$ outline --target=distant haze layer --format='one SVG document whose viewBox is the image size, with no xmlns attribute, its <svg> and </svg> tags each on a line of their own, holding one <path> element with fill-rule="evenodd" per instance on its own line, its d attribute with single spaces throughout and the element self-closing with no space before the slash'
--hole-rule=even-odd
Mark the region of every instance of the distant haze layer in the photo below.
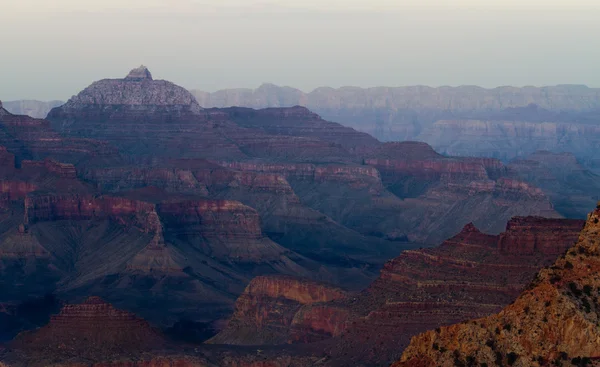
<svg viewBox="0 0 600 367">
<path fill-rule="evenodd" d="M 210 1 L 176 0 L 86 1 L 60 0 L 49 2 L 41 0 L 23 0 L 4 3 L 0 15 L 0 31 L 3 36 L 0 100 L 34 99 L 68 99 L 72 92 L 106 76 L 119 77 L 124 69 L 143 63 L 152 68 L 156 79 L 172 80 L 185 87 L 212 91 L 235 87 L 253 87 L 264 82 L 295 86 L 307 92 L 323 84 L 332 86 L 355 85 L 360 87 L 411 85 L 477 85 L 481 86 L 575 84 L 600 85 L 597 67 L 600 63 L 600 51 L 595 46 L 600 29 L 600 7 L 597 2 L 583 0 L 567 1 L 444 1 L 438 0 L 416 1 L 360 0 L 343 1 Z"/>
</svg>

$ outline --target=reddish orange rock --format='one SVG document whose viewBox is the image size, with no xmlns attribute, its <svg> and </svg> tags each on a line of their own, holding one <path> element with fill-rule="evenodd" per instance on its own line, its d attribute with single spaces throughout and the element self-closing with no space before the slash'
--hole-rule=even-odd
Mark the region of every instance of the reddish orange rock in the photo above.
<svg viewBox="0 0 600 367">
<path fill-rule="evenodd" d="M 343 311 L 337 313 L 337 319 L 332 319 L 331 324 L 313 319 L 319 314 L 303 307 L 346 298 L 346 293 L 340 289 L 328 285 L 286 276 L 261 276 L 253 279 L 237 301 L 234 313 L 225 330 L 209 341 L 214 344 L 233 344 L 242 345 L 275 344 L 287 343 L 291 339 L 299 339 L 290 335 L 292 328 L 304 328 L 309 333 L 319 333 L 330 336 L 334 333 L 338 333 L 347 317 Z M 326 307 L 322 312 L 320 316 L 336 314 Z"/>
<path fill-rule="evenodd" d="M 600 204 L 597 209 L 588 216 L 588 220 L 576 243 L 551 266 L 539 271 L 533 281 L 514 302 L 494 315 L 428 331 L 413 338 L 410 344 L 394 367 L 411 366 L 454 366 L 458 364 L 531 366 L 535 367 L 566 363 L 586 365 L 600 358 L 600 336 L 598 325 L 600 305 L 597 296 L 600 289 L 600 281 L 597 274 L 600 270 Z"/>
</svg>

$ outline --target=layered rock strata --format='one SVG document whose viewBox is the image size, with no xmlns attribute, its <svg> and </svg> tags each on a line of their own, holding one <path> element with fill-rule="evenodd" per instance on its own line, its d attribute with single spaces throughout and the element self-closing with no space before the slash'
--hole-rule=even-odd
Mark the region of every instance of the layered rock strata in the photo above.
<svg viewBox="0 0 600 367">
<path fill-rule="evenodd" d="M 586 365 L 600 357 L 600 347 L 597 323 L 599 306 L 597 294 L 600 285 L 597 274 L 600 269 L 598 242 L 600 209 L 596 209 L 588 218 L 576 244 L 572 247 L 551 266 L 541 270 L 527 288 L 514 302 L 495 315 L 429 331 L 414 338 L 396 366 L 451 366 L 461 363 L 496 365 L 542 366 L 566 363 Z"/>
</svg>

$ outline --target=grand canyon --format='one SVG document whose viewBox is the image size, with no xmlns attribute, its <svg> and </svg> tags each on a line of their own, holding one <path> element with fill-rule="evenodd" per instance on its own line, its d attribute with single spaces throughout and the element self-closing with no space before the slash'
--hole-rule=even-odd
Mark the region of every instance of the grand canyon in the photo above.
<svg viewBox="0 0 600 367">
<path fill-rule="evenodd" d="M 597 358 L 596 250 L 600 178 L 597 173 L 599 93 L 593 89 L 573 86 L 488 90 L 475 88 L 317 89 L 311 94 L 267 84 L 256 90 L 235 90 L 210 93 L 191 91 L 166 80 L 156 80 L 144 65 L 119 78 L 97 80 L 64 103 L 27 101 L 0 103 L 0 366 L 229 366 L 234 367 L 361 366 L 548 365 L 549 361 Z"/>
</svg>

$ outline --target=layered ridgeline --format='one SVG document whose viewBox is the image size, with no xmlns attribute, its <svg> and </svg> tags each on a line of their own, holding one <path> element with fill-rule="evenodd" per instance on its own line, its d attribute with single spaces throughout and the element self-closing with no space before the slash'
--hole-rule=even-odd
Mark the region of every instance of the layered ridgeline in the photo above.
<svg viewBox="0 0 600 367">
<path fill-rule="evenodd" d="M 323 87 L 306 94 L 293 88 L 265 84 L 257 89 L 240 89 L 224 90 L 213 93 L 192 91 L 203 106 L 226 107 L 235 105 L 255 108 L 280 107 L 299 105 L 305 106 L 328 119 L 366 132 L 383 141 L 406 140 L 418 139 L 429 143 L 439 152 L 451 155 L 482 156 L 509 159 L 541 149 L 558 152 L 565 151 L 575 153 L 579 158 L 600 166 L 600 161 L 595 161 L 594 150 L 600 138 L 600 132 L 596 123 L 600 117 L 600 90 L 577 85 L 563 85 L 548 87 L 503 87 L 488 89 L 472 86 L 434 88 L 421 86 L 389 88 L 385 87 L 370 88 L 346 87 L 338 89 Z"/>
<path fill-rule="evenodd" d="M 51 361 L 62 366 L 92 365 L 97 366 L 261 366 L 284 367 L 307 366 L 372 366 L 387 365 L 398 358 L 402 347 L 415 333 L 463 319 L 492 313 L 514 300 L 533 274 L 575 242 L 584 221 L 552 220 L 540 218 L 514 218 L 501 236 L 487 235 L 478 231 L 473 225 L 466 226 L 463 231 L 436 248 L 407 252 L 387 264 L 376 281 L 361 294 L 352 294 L 329 284 L 287 276 L 260 276 L 253 279 L 236 302 L 236 309 L 225 330 L 210 340 L 211 344 L 227 343 L 236 345 L 196 345 L 190 348 L 155 329 L 131 313 L 116 308 L 96 296 L 79 303 L 65 305 L 42 328 L 20 334 L 0 355 L 0 360 L 12 366 L 29 366 L 44 365 Z"/>
<path fill-rule="evenodd" d="M 303 344 L 302 348 L 315 352 L 325 350 L 329 366 L 357 365 L 366 366 L 388 365 L 398 359 L 412 336 L 429 329 L 468 319 L 490 315 L 513 301 L 526 286 L 537 271 L 550 263 L 576 241 L 584 222 L 579 220 L 549 219 L 530 217 L 510 220 L 505 232 L 497 236 L 484 234 L 470 223 L 457 235 L 435 248 L 409 251 L 386 264 L 377 280 L 359 295 L 352 295 L 330 286 L 309 281 L 286 277 L 260 277 L 253 279 L 236 303 L 236 308 L 226 328 L 208 342 L 213 344 L 260 345 Z"/>
<path fill-rule="evenodd" d="M 333 88 L 319 88 L 310 93 L 305 93 L 293 88 L 265 84 L 257 89 L 234 89 L 208 93 L 195 90 L 191 91 L 202 106 L 219 108 L 235 106 L 256 108 L 304 106 L 331 121 L 335 121 L 368 133 L 383 141 L 418 140 L 429 143 L 438 151 L 447 155 L 493 157 L 506 160 L 530 154 L 537 150 L 573 153 L 590 167 L 600 170 L 600 161 L 592 154 L 600 138 L 600 132 L 595 124 L 600 117 L 600 92 L 596 89 L 575 85 L 563 85 L 548 87 L 503 87 L 488 89 L 472 86 L 431 88 L 422 86 L 390 88 L 382 87 L 365 89 L 353 87 Z M 59 106 L 61 102 L 14 101 L 6 103 L 6 108 L 13 113 L 43 118 L 52 107 Z"/>
<path fill-rule="evenodd" d="M 598 277 L 600 253 L 600 204 L 590 215 L 576 245 L 572 247 L 551 266 L 540 271 L 532 282 L 514 302 L 495 315 L 429 331 L 414 338 L 396 366 L 453 366 L 458 363 L 473 365 L 485 364 L 490 365 L 541 366 L 566 364 L 587 365 L 593 360 L 600 358 L 600 337 L 598 329 L 600 283 Z"/>
<path fill-rule="evenodd" d="M 79 302 L 91 295 L 101 296 L 116 307 L 136 313 L 154 325 L 188 336 L 195 341 L 203 340 L 234 310 L 234 302 L 254 277 L 268 275 L 296 275 L 357 292 L 370 284 L 385 261 L 421 244 L 436 244 L 457 233 L 469 221 L 488 233 L 501 233 L 510 217 L 530 215 L 559 216 L 543 191 L 522 181 L 497 159 L 443 157 L 425 143 L 381 143 L 368 135 L 326 120 L 302 107 L 255 110 L 243 108 L 207 109 L 200 106 L 189 92 L 169 82 L 154 80 L 145 67 L 132 70 L 126 78 L 98 81 L 49 114 L 50 121 L 14 115 L 0 108 L 0 164 L 2 199 L 0 228 L 1 264 L 0 300 L 3 318 L 13 320 L 3 334 L 8 339 L 22 329 L 40 325 L 44 320 L 32 320 L 18 312 L 19 304 L 53 293 L 66 302 Z"/>
<path fill-rule="evenodd" d="M 517 215 L 558 216 L 542 192 L 510 176 L 506 169 L 499 161 L 442 157 L 424 144 L 382 144 L 370 136 L 325 120 L 303 107 L 275 108 L 256 110 L 246 108 L 202 109 L 190 93 L 169 82 L 153 80 L 149 71 L 143 67 L 134 70 L 125 79 L 106 79 L 94 83 L 62 106 L 51 111 L 48 117 L 54 127 L 65 135 L 106 140 L 115 146 L 139 167 L 146 165 L 172 167 L 172 159 L 210 159 L 230 169 L 282 176 L 287 180 L 303 205 L 324 214 L 338 224 L 362 235 L 390 240 L 436 243 L 456 232 L 466 223 L 473 221 L 485 230 L 500 232 L 510 217 Z M 263 209 L 257 208 L 265 219 L 264 230 L 273 238 L 296 250 L 300 244 L 291 237 L 280 217 L 268 215 L 277 211 L 258 202 L 244 202 L 250 205 L 260 205 Z M 347 238 L 352 236 L 329 223 L 324 226 Z M 286 209 L 287 217 L 312 216 L 309 212 L 292 214 Z M 311 240 L 310 246 L 324 247 L 320 241 Z M 290 230 L 298 234 L 297 225 Z M 356 238 L 349 242 L 358 243 L 360 239 Z M 441 205 L 427 205 L 433 201 Z"/>
</svg>

